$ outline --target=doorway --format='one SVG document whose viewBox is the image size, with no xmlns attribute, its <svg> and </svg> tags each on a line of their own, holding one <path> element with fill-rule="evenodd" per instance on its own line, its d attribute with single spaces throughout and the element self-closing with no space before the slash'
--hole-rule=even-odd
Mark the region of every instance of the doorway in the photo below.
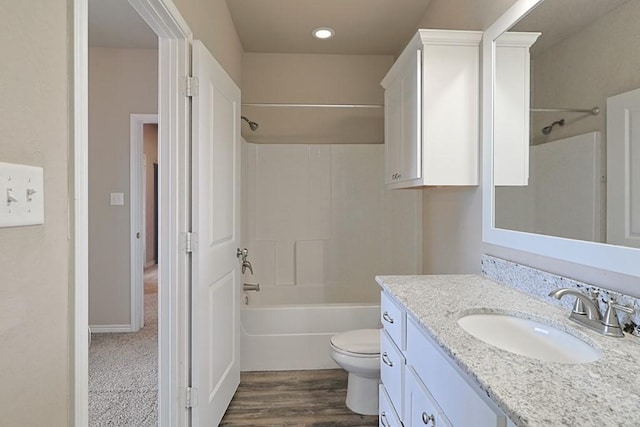
<svg viewBox="0 0 640 427">
<path fill-rule="evenodd" d="M 130 0 L 129 2 L 159 38 L 158 60 L 159 78 L 159 145 L 159 205 L 158 232 L 160 244 L 158 248 L 159 270 L 159 293 L 162 297 L 158 305 L 159 326 L 158 347 L 160 358 L 157 368 L 159 379 L 158 402 L 158 425 L 163 426 L 188 426 L 188 410 L 179 404 L 188 380 L 188 333 L 188 301 L 187 297 L 188 259 L 181 242 L 189 225 L 188 210 L 188 152 L 189 130 L 184 118 L 188 116 L 189 101 L 183 96 L 184 76 L 189 74 L 189 42 L 192 33 L 171 2 L 167 5 L 164 0 Z M 73 213 L 74 281 L 75 285 L 73 351 L 73 425 L 88 425 L 88 333 L 89 249 L 88 132 L 89 128 L 88 111 L 88 0 L 73 0 L 74 13 L 73 166 L 74 170 L 72 188 L 74 199 Z M 120 198 L 115 194 L 116 207 Z"/>
</svg>

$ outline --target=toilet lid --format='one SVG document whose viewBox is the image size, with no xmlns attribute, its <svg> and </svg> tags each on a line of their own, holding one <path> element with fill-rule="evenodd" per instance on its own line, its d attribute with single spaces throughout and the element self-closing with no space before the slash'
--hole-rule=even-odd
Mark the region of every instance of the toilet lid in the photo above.
<svg viewBox="0 0 640 427">
<path fill-rule="evenodd" d="M 360 330 L 354 330 L 334 335 L 331 339 L 331 344 L 335 347 L 342 350 L 353 353 L 366 354 L 380 354 L 380 329 L 362 329 Z"/>
</svg>

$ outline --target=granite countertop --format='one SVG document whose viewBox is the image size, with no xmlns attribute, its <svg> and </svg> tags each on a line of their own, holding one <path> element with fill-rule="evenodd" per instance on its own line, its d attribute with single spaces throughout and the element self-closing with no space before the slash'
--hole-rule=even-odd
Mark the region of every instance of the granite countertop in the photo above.
<svg viewBox="0 0 640 427">
<path fill-rule="evenodd" d="M 390 296 L 407 309 L 408 316 L 417 321 L 428 335 L 477 383 L 517 426 L 640 426 L 640 339 L 636 337 L 615 338 L 603 336 L 568 319 L 570 312 L 511 287 L 478 275 L 438 275 L 434 276 L 377 276 L 376 280 Z M 545 362 L 512 353 L 490 345 L 470 335 L 456 323 L 463 315 L 482 312 L 495 312 L 520 316 L 549 324 L 578 337 L 601 350 L 603 356 L 595 362 L 583 364 L 568 364 Z"/>
</svg>

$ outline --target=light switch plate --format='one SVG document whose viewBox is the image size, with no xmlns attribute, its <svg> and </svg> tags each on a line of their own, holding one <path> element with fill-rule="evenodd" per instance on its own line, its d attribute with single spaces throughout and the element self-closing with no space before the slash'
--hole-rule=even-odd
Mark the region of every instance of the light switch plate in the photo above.
<svg viewBox="0 0 640 427">
<path fill-rule="evenodd" d="M 15 227 L 44 224 L 44 197 L 43 168 L 38 167 L 0 162 L 0 227 Z"/>
<path fill-rule="evenodd" d="M 120 192 L 113 192 L 115 193 L 110 193 L 110 204 L 113 206 L 120 206 L 124 205 L 124 193 Z"/>
</svg>

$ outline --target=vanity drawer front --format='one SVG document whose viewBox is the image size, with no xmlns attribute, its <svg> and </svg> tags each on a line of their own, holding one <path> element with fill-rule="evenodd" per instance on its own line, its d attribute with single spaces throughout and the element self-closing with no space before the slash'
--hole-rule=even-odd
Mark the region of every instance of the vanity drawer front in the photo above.
<svg viewBox="0 0 640 427">
<path fill-rule="evenodd" d="M 463 373 L 453 366 L 454 362 L 444 355 L 438 346 L 418 328 L 412 318 L 407 323 L 407 363 L 412 366 L 419 378 L 431 393 L 435 400 L 451 423 L 456 426 L 492 427 L 506 425 L 506 417 L 494 404 L 479 395 L 479 388 L 475 389 L 462 377 Z"/>
<path fill-rule="evenodd" d="M 403 427 L 398 416 L 385 389 L 384 385 L 381 384 L 379 387 L 379 427 Z"/>
<path fill-rule="evenodd" d="M 385 331 L 381 329 L 381 345 L 380 352 L 381 380 L 387 391 L 393 405 L 398 411 L 401 411 L 404 380 L 404 368 L 405 360 L 403 355 L 397 348 Z"/>
<path fill-rule="evenodd" d="M 405 350 L 405 333 L 406 315 L 404 310 L 402 309 L 383 291 L 381 297 L 381 322 L 384 328 L 400 350 Z"/>
<path fill-rule="evenodd" d="M 407 367 L 405 371 L 405 427 L 435 426 L 440 427 L 452 427 L 449 421 L 438 406 L 429 392 L 418 378 L 411 367 Z"/>
</svg>

